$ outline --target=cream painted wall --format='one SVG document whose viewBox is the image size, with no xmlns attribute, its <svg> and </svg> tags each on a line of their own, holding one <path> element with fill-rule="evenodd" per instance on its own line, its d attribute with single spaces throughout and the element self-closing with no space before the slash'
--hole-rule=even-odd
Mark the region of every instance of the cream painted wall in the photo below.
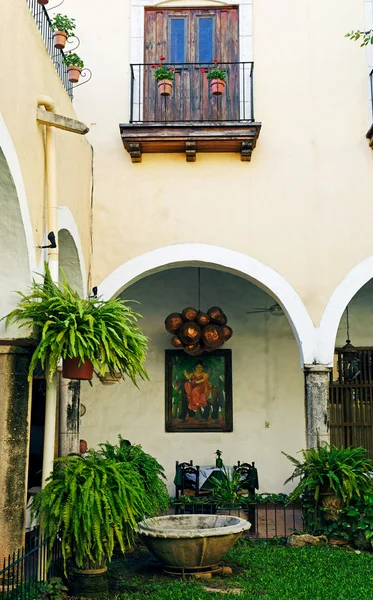
<svg viewBox="0 0 373 600">
<path fill-rule="evenodd" d="M 201 269 L 201 305 L 204 309 L 217 304 L 222 306 L 235 333 L 225 347 L 232 348 L 234 429 L 232 433 L 165 433 L 164 386 L 164 349 L 171 348 L 169 335 L 164 328 L 164 319 L 169 313 L 197 303 L 197 268 L 175 268 L 148 277 L 127 288 L 125 298 L 135 298 L 141 303 L 138 309 L 143 315 L 142 328 L 150 338 L 148 358 L 146 365 L 151 382 L 141 382 L 139 391 L 127 381 L 110 387 L 102 386 L 95 378 L 93 390 L 89 385 L 82 385 L 82 401 L 87 407 L 86 415 L 81 419 L 81 435 L 91 447 L 107 440 L 115 443 L 119 433 L 134 443 L 140 443 L 146 451 L 156 456 L 166 470 L 170 493 L 174 493 L 173 483 L 175 460 L 194 460 L 194 464 L 210 464 L 214 462 L 214 453 L 218 448 L 222 450 L 225 464 L 233 464 L 238 460 L 255 461 L 259 470 L 261 492 L 284 490 L 283 483 L 292 470 L 286 458 L 281 455 L 281 450 L 293 454 L 305 446 L 304 403 L 304 382 L 303 373 L 299 366 L 299 355 L 296 342 L 285 316 L 273 317 L 266 314 L 245 314 L 251 307 L 262 306 L 269 307 L 274 300 L 249 282 L 230 274 L 208 269 Z M 269 428 L 264 427 L 267 420 Z"/>
<path fill-rule="evenodd" d="M 373 156 L 364 137 L 372 119 L 368 95 L 368 72 L 365 51 L 344 37 L 345 32 L 365 25 L 364 0 L 342 3 L 338 0 L 283 0 L 253 0 L 253 53 L 255 64 L 255 115 L 263 127 L 251 164 L 241 163 L 237 155 L 200 154 L 196 163 L 186 163 L 183 154 L 144 155 L 142 164 L 132 164 L 121 143 L 118 124 L 129 119 L 130 1 L 111 0 L 110 10 L 102 11 L 98 0 L 65 1 L 63 10 L 76 17 L 82 43 L 79 51 L 94 74 L 90 83 L 76 90 L 76 104 L 80 114 L 92 127 L 90 139 L 95 148 L 95 199 L 93 279 L 98 286 L 116 267 L 134 257 L 153 249 L 178 243 L 194 242 L 218 245 L 245 253 L 270 266 L 281 274 L 299 294 L 317 325 L 333 291 L 355 265 L 371 254 L 370 230 L 373 208 L 370 197 L 373 181 Z M 91 42 L 91 31 L 99 24 L 95 43 Z M 134 0 L 135 4 L 146 5 L 146 0 Z"/>
<path fill-rule="evenodd" d="M 36 119 L 36 102 L 39 95 L 48 95 L 56 102 L 56 112 L 65 116 L 77 118 L 69 98 L 59 78 L 34 20 L 24 0 L 0 3 L 0 85 L 0 111 L 15 150 L 20 169 L 30 215 L 35 253 L 34 262 L 38 266 L 43 256 L 35 248 L 44 242 L 47 229 L 45 209 L 43 127 L 38 125 Z M 62 131 L 56 130 L 58 193 L 58 204 L 68 206 L 77 225 L 87 271 L 90 264 L 90 219 L 92 156 L 91 149 L 85 137 Z"/>
<path fill-rule="evenodd" d="M 373 278 L 356 294 L 349 304 L 350 339 L 355 347 L 373 347 L 373 312 L 372 308 L 373 302 Z M 343 347 L 346 342 L 346 313 L 345 311 L 339 325 L 336 343 L 336 347 Z"/>
</svg>

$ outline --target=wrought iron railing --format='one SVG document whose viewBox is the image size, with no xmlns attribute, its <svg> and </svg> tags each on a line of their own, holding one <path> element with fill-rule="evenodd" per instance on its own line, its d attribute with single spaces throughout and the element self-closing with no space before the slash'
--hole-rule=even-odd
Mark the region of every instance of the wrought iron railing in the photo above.
<svg viewBox="0 0 373 600">
<path fill-rule="evenodd" d="M 214 95 L 210 86 L 210 82 L 207 78 L 208 72 L 217 65 L 202 63 L 187 63 L 168 65 L 174 67 L 174 80 L 170 96 L 161 95 L 154 75 L 155 65 L 150 64 L 131 64 L 130 123 L 167 123 L 239 121 L 254 121 L 253 84 L 253 74 L 254 62 L 230 62 L 228 63 L 219 63 L 219 67 L 224 70 L 226 74 L 225 87 L 221 95 Z"/>
<path fill-rule="evenodd" d="M 181 499 L 173 503 L 175 514 L 226 514 L 243 518 L 251 523 L 251 527 L 247 534 L 254 539 L 268 539 L 288 537 L 295 532 L 303 531 L 304 527 L 302 514 L 302 506 L 295 504 L 269 503 L 251 502 L 234 505 L 219 505 L 215 502 L 208 500 L 200 502 L 186 501 Z"/>
<path fill-rule="evenodd" d="M 42 587 L 43 583 L 52 577 L 62 577 L 63 573 L 61 546 L 58 540 L 54 543 L 52 554 L 48 562 L 49 566 L 47 571 L 46 568 L 47 562 L 48 542 L 46 538 L 34 536 L 24 547 L 3 559 L 3 567 L 0 571 L 0 600 L 33 600 L 39 597 L 38 592 Z"/>
<path fill-rule="evenodd" d="M 51 25 L 51 20 L 45 7 L 37 2 L 37 0 L 26 0 L 37 25 L 56 70 L 63 84 L 71 99 L 73 96 L 73 87 L 68 79 L 67 68 L 63 61 L 64 57 L 64 52 L 61 50 L 55 49 L 53 41 L 53 31 Z"/>
</svg>

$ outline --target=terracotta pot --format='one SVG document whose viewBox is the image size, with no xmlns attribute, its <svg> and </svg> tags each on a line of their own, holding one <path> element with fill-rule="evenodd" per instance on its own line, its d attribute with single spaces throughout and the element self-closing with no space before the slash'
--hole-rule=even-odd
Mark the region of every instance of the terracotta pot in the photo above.
<svg viewBox="0 0 373 600">
<path fill-rule="evenodd" d="M 88 451 L 88 445 L 86 441 L 87 440 L 80 439 L 79 450 L 80 453 L 83 454 Z"/>
<path fill-rule="evenodd" d="M 81 67 L 73 66 L 68 66 L 67 69 L 68 74 L 68 78 L 71 83 L 77 83 L 79 80 L 81 72 Z"/>
<path fill-rule="evenodd" d="M 68 379 L 87 380 L 91 380 L 93 376 L 93 366 L 92 362 L 88 360 L 83 363 L 79 366 L 80 359 L 77 357 L 72 358 L 67 358 L 63 359 L 63 377 Z"/>
<path fill-rule="evenodd" d="M 163 79 L 158 81 L 158 89 L 160 93 L 161 96 L 169 96 L 171 95 L 173 83 L 172 80 L 167 79 Z"/>
<path fill-rule="evenodd" d="M 70 588 L 74 596 L 93 598 L 101 597 L 108 592 L 108 585 L 106 576 L 107 566 L 99 569 L 83 570 L 74 570 L 71 576 L 70 582 Z"/>
<path fill-rule="evenodd" d="M 218 96 L 222 95 L 223 92 L 225 87 L 225 80 L 216 78 L 210 80 L 210 87 L 213 95 Z"/>
<path fill-rule="evenodd" d="M 49 1 L 50 0 L 37 0 L 38 4 L 43 5 L 47 5 Z"/>
<path fill-rule="evenodd" d="M 110 372 L 107 372 L 103 375 L 98 375 L 98 376 L 100 380 L 103 385 L 112 385 L 119 382 L 122 377 L 121 373 L 118 371 L 113 375 L 112 376 Z"/>
<path fill-rule="evenodd" d="M 61 31 L 59 30 L 54 32 L 53 36 L 54 40 L 54 45 L 56 49 L 64 49 L 66 44 L 67 39 L 67 35 L 65 31 Z"/>
</svg>

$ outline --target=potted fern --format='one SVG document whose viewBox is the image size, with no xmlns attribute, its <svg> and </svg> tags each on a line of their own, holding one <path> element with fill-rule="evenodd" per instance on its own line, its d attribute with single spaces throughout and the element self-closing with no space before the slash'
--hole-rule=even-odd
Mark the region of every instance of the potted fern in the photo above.
<svg viewBox="0 0 373 600">
<path fill-rule="evenodd" d="M 144 483 L 138 471 L 130 463 L 105 457 L 99 452 L 88 450 L 83 456 L 71 454 L 56 460 L 53 472 L 46 485 L 34 498 L 32 512 L 49 542 L 50 551 L 58 534 L 60 538 L 64 568 L 74 595 L 94 597 L 107 591 L 106 573 L 108 561 L 112 558 L 115 545 L 119 545 L 122 552 L 133 543 L 137 523 L 145 516 L 154 515 L 153 508 L 145 490 Z"/>
<path fill-rule="evenodd" d="M 83 60 L 75 53 L 69 53 L 64 56 L 63 62 L 67 66 L 68 78 L 71 83 L 78 83 L 84 64 Z"/>
<path fill-rule="evenodd" d="M 67 38 L 73 36 L 76 27 L 75 23 L 75 19 L 67 17 L 66 15 L 57 14 L 51 21 L 51 27 L 54 32 L 53 35 L 55 49 L 64 49 L 66 44 Z"/>
<path fill-rule="evenodd" d="M 64 276 L 61 284 L 55 284 L 52 280 L 48 265 L 42 283 L 38 283 L 34 280 L 31 286 L 31 292 L 26 295 L 19 292 L 21 299 L 17 308 L 6 317 L 6 324 L 15 322 L 37 328 L 39 342 L 34 351 L 30 364 L 29 375 L 30 380 L 39 361 L 43 369 L 47 369 L 49 378 L 56 372 L 60 359 L 63 358 L 63 376 L 70 379 L 92 379 L 94 369 L 102 376 L 108 371 L 114 378 L 119 371 L 123 378 L 127 375 L 136 386 L 136 377 L 147 379 L 147 374 L 143 364 L 145 360 L 147 347 L 147 339 L 143 334 L 137 324 L 140 315 L 134 312 L 120 299 L 112 299 L 105 301 L 100 298 L 81 299 L 76 291 L 69 285 Z"/>
</svg>

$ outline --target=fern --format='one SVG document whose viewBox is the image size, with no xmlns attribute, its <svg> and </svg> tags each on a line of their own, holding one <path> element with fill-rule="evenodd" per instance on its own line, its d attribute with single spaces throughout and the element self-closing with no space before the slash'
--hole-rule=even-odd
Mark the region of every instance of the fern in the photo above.
<svg viewBox="0 0 373 600">
<path fill-rule="evenodd" d="M 148 378 L 144 365 L 146 357 L 147 341 L 137 323 L 141 315 L 135 312 L 120 299 L 112 299 L 105 301 L 100 298 L 81 299 L 78 294 L 68 283 L 64 275 L 62 283 L 56 285 L 52 280 L 47 263 L 43 283 L 32 282 L 31 290 L 28 295 L 18 292 L 21 298 L 17 308 L 6 316 L 6 325 L 13 323 L 20 323 L 20 327 L 27 325 L 34 327 L 39 335 L 39 342 L 32 356 L 29 373 L 30 380 L 39 360 L 44 369 L 48 370 L 50 379 L 57 368 L 60 358 L 71 358 L 78 357 L 81 364 L 88 359 L 92 362 L 96 370 L 102 375 L 108 370 L 113 377 L 119 371 L 123 377 L 128 376 L 136 386 L 137 375 L 144 380 Z"/>
</svg>

